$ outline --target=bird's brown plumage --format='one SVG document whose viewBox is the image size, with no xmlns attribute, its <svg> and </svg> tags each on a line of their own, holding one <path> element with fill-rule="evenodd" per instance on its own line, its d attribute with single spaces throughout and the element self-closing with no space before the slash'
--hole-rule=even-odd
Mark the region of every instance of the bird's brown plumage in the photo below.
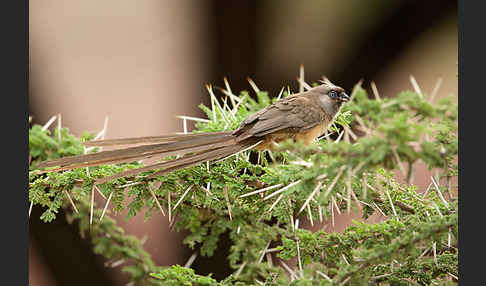
<svg viewBox="0 0 486 286">
<path fill-rule="evenodd" d="M 161 136 L 115 139 L 84 142 L 86 146 L 112 146 L 125 147 L 121 149 L 61 158 L 38 163 L 38 167 L 59 167 L 41 172 L 61 171 L 76 168 L 136 161 L 143 159 L 155 157 L 159 158 L 178 155 L 183 157 L 121 172 L 114 175 L 97 180 L 98 184 L 122 177 L 134 175 L 148 170 L 161 169 L 151 175 L 151 177 L 165 174 L 180 169 L 196 165 L 203 162 L 221 160 L 244 150 L 254 148 L 260 150 L 271 149 L 273 142 L 277 143 L 284 140 L 291 139 L 309 144 L 327 130 L 343 102 L 349 99 L 343 89 L 325 80 L 322 85 L 313 88 L 307 91 L 284 98 L 249 116 L 242 122 L 239 128 L 234 131 L 192 134 L 172 134 Z"/>
</svg>

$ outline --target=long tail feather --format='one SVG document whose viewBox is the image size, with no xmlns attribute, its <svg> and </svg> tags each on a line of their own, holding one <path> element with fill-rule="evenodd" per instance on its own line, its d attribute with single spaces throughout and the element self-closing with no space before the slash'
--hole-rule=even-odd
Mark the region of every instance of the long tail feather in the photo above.
<svg viewBox="0 0 486 286">
<path fill-rule="evenodd" d="M 127 170 L 113 175 L 98 179 L 95 184 L 101 184 L 118 178 L 135 175 L 147 171 L 161 169 L 148 177 L 154 177 L 166 174 L 176 170 L 193 166 L 208 161 L 215 161 L 222 160 L 230 156 L 254 147 L 263 141 L 248 140 L 237 142 L 231 132 L 216 132 L 214 133 L 186 134 L 179 134 L 151 137 L 112 139 L 86 142 L 85 145 L 90 146 L 105 146 L 128 145 L 138 144 L 138 146 L 128 147 L 121 149 L 105 151 L 96 153 L 65 157 L 39 163 L 39 167 L 58 167 L 53 169 L 38 171 L 42 173 L 68 170 L 70 169 L 108 164 L 131 162 L 143 159 L 157 157 L 166 157 L 174 155 L 181 155 L 182 157 L 176 159 L 153 164 L 139 168 Z"/>
<path fill-rule="evenodd" d="M 147 145 L 125 148 L 126 149 L 104 151 L 96 153 L 65 157 L 48 161 L 40 162 L 37 167 L 46 167 L 61 166 L 61 168 L 47 170 L 44 172 L 57 171 L 81 167 L 92 166 L 114 162 L 120 163 L 122 161 L 134 161 L 150 157 L 156 154 L 166 154 L 167 156 L 177 154 L 181 155 L 190 152 L 195 152 L 206 149 L 204 146 L 215 144 L 220 144 L 210 148 L 218 146 L 222 147 L 232 142 L 233 138 L 230 133 L 221 133 L 217 134 L 209 133 L 204 133 L 207 135 L 197 134 L 200 136 L 180 136 L 179 141 L 173 142 Z"/>
<path fill-rule="evenodd" d="M 138 145 L 160 143 L 165 143 L 183 141 L 189 140 L 198 137 L 218 136 L 227 134 L 227 132 L 216 132 L 212 133 L 202 133 L 180 134 L 171 134 L 160 136 L 138 137 L 131 138 L 109 139 L 88 141 L 83 143 L 86 146 L 109 146 L 128 145 L 132 145 L 136 144 Z"/>
<path fill-rule="evenodd" d="M 229 140 L 218 143 L 211 144 L 210 147 L 208 145 L 198 146 L 192 148 L 188 148 L 181 150 L 163 152 L 157 151 L 146 153 L 142 155 L 134 155 L 126 157 L 118 157 L 116 158 L 110 157 L 106 159 L 100 160 L 91 161 L 83 163 L 78 163 L 56 168 L 52 169 L 38 171 L 39 174 L 58 171 L 63 171 L 78 168 L 88 167 L 101 165 L 106 164 L 115 164 L 131 162 L 154 157 L 156 156 L 159 158 L 166 157 L 174 155 L 183 155 L 188 153 L 201 152 L 208 150 L 208 148 L 217 148 L 224 147 L 235 143 Z"/>
<path fill-rule="evenodd" d="M 190 163 L 184 164 L 180 164 L 173 167 L 162 170 L 154 173 L 147 177 L 150 178 L 160 176 L 171 172 L 177 170 L 185 168 L 199 164 L 206 161 L 218 162 L 228 158 L 229 157 L 252 148 L 263 142 L 259 141 L 255 144 L 251 144 L 251 141 L 244 144 L 240 144 L 233 146 L 226 147 L 226 150 L 219 150 L 221 151 L 219 155 L 210 159 L 202 158 L 204 159 L 197 160 Z M 228 148 L 230 147 L 236 147 L 234 148 Z"/>
<path fill-rule="evenodd" d="M 176 159 L 143 167 L 124 171 L 110 176 L 104 177 L 96 181 L 96 184 L 101 184 L 118 178 L 135 175 L 147 171 L 158 169 L 164 169 L 151 175 L 150 177 L 158 176 L 177 170 L 188 167 L 193 166 L 206 161 L 211 161 L 221 159 L 227 157 L 244 149 L 253 144 L 251 143 L 241 143 L 229 146 L 212 149 L 202 153 L 186 156 Z"/>
</svg>

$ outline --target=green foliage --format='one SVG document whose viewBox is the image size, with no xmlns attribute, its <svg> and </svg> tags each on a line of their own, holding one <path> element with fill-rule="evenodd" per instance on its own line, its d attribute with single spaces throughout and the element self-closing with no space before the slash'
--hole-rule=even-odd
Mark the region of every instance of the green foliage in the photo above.
<svg viewBox="0 0 486 286">
<path fill-rule="evenodd" d="M 144 172 L 139 176 L 122 178 L 100 185 L 98 190 L 106 196 L 111 195 L 114 214 L 128 208 L 127 219 L 143 210 L 147 219 L 151 217 L 153 210 L 160 213 L 150 189 L 164 209 L 171 210 L 176 229 L 190 231 L 182 242 L 204 256 L 213 256 L 222 234 L 228 232 L 232 244 L 228 260 L 235 272 L 220 283 L 209 276 L 196 275 L 192 269 L 178 266 L 156 267 L 135 238 L 126 236 L 107 215 L 99 222 L 101 211 L 95 207 L 93 224 L 89 226 L 89 200 L 95 179 L 140 166 L 136 163 L 93 167 L 62 172 L 39 175 L 33 170 L 29 175 L 30 184 L 29 201 L 46 209 L 40 218 L 46 222 L 52 221 L 61 207 L 70 210 L 67 192 L 78 206 L 79 214 L 73 213 L 72 218 L 80 221 L 80 231 L 90 235 L 96 252 L 110 259 L 124 259 L 138 262 L 123 268 L 134 282 L 169 285 L 367 285 L 382 283 L 392 285 L 422 285 L 451 283 L 451 277 L 457 277 L 457 201 L 444 199 L 452 192 L 451 178 L 457 175 L 457 105 L 447 98 L 432 104 L 425 97 L 408 90 L 391 99 L 374 100 L 370 98 L 358 84 L 353 91 L 353 100 L 345 105 L 330 128 L 331 134 L 310 147 L 293 142 L 283 142 L 276 150 L 263 152 L 247 151 L 210 165 L 203 164 L 155 178 L 146 177 L 155 171 Z M 200 106 L 210 120 L 197 122 L 195 132 L 210 132 L 235 129 L 244 118 L 275 101 L 265 92 L 256 92 L 256 101 L 245 91 L 238 96 L 229 93 L 222 103 L 211 95 L 211 107 Z M 80 141 L 62 129 L 61 140 L 35 124 L 30 130 L 29 136 L 32 171 L 37 161 L 84 152 Z M 357 222 L 342 233 L 314 232 L 298 228 L 295 221 L 306 219 L 312 222 L 333 221 L 338 212 L 362 209 L 364 219 L 375 213 L 384 216 L 384 222 L 373 224 Z M 398 184 L 391 170 L 398 169 L 407 174 L 409 180 L 413 179 L 413 168 L 405 168 L 420 160 L 440 171 L 440 176 L 425 195 L 419 194 L 412 184 Z M 281 261 L 300 261 L 290 272 L 281 267 Z M 273 263 L 266 261 L 266 252 L 270 247 L 275 249 Z M 264 188 L 268 191 L 250 195 L 244 195 Z M 256 160 L 247 160 L 252 153 Z M 126 206 L 127 195 L 131 202 Z"/>
<path fill-rule="evenodd" d="M 141 242 L 134 236 L 130 235 L 126 235 L 121 227 L 117 226 L 115 221 L 106 214 L 100 222 L 99 219 L 103 210 L 95 208 L 93 215 L 98 219 L 90 225 L 90 206 L 89 201 L 85 195 L 76 202 L 78 213 L 74 212 L 67 216 L 69 222 L 77 221 L 79 228 L 82 237 L 89 237 L 93 245 L 93 249 L 94 253 L 102 255 L 109 261 L 105 265 L 114 265 L 121 263 L 121 271 L 129 274 L 130 280 L 138 285 L 166 285 L 159 280 L 150 277 L 150 273 L 160 271 L 161 267 L 156 266 L 148 253 L 144 250 Z"/>
<path fill-rule="evenodd" d="M 203 276 L 195 274 L 193 269 L 182 267 L 178 265 L 173 266 L 162 270 L 158 273 L 152 273 L 151 276 L 161 280 L 164 282 L 164 285 L 179 286 L 191 286 L 218 285 L 222 285 L 212 278 L 208 276 Z"/>
</svg>

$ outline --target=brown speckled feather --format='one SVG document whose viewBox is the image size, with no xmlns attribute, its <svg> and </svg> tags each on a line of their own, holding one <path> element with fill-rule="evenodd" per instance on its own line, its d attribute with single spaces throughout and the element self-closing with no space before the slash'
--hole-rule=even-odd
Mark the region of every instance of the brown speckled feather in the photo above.
<svg viewBox="0 0 486 286">
<path fill-rule="evenodd" d="M 285 98 L 273 104 L 250 116 L 242 122 L 241 126 L 232 133 L 237 137 L 237 141 L 241 141 L 251 137 L 262 137 L 266 135 L 279 132 L 286 133 L 300 133 L 309 130 L 323 122 L 331 120 L 316 103 L 317 94 L 308 91 L 303 93 Z"/>
</svg>

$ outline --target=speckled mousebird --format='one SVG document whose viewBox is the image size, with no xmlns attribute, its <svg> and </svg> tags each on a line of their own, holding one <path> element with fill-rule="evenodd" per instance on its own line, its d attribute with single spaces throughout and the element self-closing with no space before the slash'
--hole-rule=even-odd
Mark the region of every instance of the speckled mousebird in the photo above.
<svg viewBox="0 0 486 286">
<path fill-rule="evenodd" d="M 153 164 L 139 168 L 128 170 L 96 180 L 97 185 L 117 178 L 134 175 L 145 171 L 159 169 L 149 177 L 159 176 L 180 169 L 196 165 L 203 162 L 221 160 L 242 151 L 250 149 L 263 150 L 272 148 L 273 142 L 277 143 L 289 139 L 293 139 L 308 145 L 327 130 L 343 103 L 350 99 L 344 89 L 331 83 L 326 77 L 321 84 L 306 91 L 283 98 L 244 119 L 238 129 L 233 131 L 189 134 L 173 134 L 151 137 L 111 139 L 83 142 L 87 146 L 111 146 L 138 145 L 120 149 L 60 158 L 39 163 L 38 167 L 59 167 L 53 169 L 40 171 L 40 173 L 68 170 L 76 168 L 136 161 L 146 158 L 179 155 L 176 159 Z"/>
</svg>

